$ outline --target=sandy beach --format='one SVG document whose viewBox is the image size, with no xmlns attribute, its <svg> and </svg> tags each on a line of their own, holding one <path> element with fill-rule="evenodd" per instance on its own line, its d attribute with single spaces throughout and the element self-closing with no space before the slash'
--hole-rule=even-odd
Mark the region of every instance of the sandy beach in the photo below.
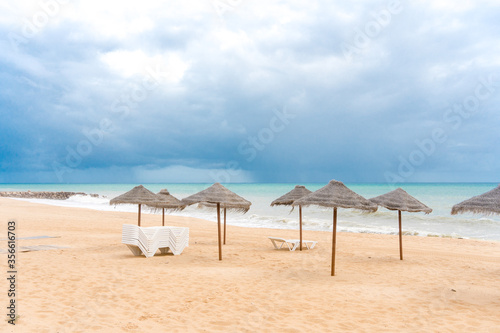
<svg viewBox="0 0 500 333">
<path fill-rule="evenodd" d="M 57 207 L 4 198 L 0 198 L 0 213 L 2 229 L 2 249 L 6 249 L 7 221 L 16 220 L 16 237 L 51 236 L 55 238 L 18 240 L 18 248 L 39 245 L 54 245 L 62 248 L 18 253 L 17 301 L 19 318 L 15 327 L 4 321 L 0 331 L 11 332 L 142 332 L 146 331 L 197 332 L 444 332 L 500 332 L 500 242 L 430 237 L 403 236 L 405 260 L 400 262 L 397 235 L 338 233 L 337 239 L 336 277 L 330 277 L 331 232 L 305 231 L 304 238 L 319 241 L 315 249 L 302 251 L 274 250 L 267 236 L 297 238 L 297 231 L 234 227 L 228 226 L 227 244 L 223 248 L 223 260 L 219 262 L 217 254 L 217 224 L 194 218 L 168 216 L 166 225 L 190 227 L 190 244 L 180 256 L 158 255 L 151 258 L 133 256 L 127 247 L 121 243 L 121 224 L 137 224 L 137 215 L 132 213 L 95 211 L 90 209 Z M 143 214 L 142 226 L 161 226 L 161 215 Z M 9 304 L 7 279 L 2 279 L 1 304 Z M 0 255 L 5 275 L 7 270 L 7 254 Z"/>
</svg>

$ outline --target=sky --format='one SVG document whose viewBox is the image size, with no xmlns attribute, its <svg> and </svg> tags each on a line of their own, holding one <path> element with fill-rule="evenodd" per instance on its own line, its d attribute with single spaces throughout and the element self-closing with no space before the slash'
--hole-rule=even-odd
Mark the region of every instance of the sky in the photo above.
<svg viewBox="0 0 500 333">
<path fill-rule="evenodd" d="M 24 0 L 19 2 L 0 0 L 0 183 L 84 183 L 253 182 L 328 182 L 331 178 L 347 182 L 498 182 L 500 166 L 500 1 L 364 1 L 294 0 L 284 1 L 238 0 L 168 1 Z"/>
</svg>

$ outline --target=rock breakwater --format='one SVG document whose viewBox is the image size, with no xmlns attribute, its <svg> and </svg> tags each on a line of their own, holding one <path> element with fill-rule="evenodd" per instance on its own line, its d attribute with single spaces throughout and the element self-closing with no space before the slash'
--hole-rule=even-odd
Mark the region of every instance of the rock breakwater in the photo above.
<svg viewBox="0 0 500 333">
<path fill-rule="evenodd" d="M 89 194 L 81 192 L 56 192 L 42 191 L 38 192 L 26 191 L 5 191 L 0 193 L 0 197 L 26 198 L 39 199 L 63 200 L 65 200 L 75 195 L 80 195 L 94 197 L 98 198 L 100 196 L 97 194 Z"/>
</svg>

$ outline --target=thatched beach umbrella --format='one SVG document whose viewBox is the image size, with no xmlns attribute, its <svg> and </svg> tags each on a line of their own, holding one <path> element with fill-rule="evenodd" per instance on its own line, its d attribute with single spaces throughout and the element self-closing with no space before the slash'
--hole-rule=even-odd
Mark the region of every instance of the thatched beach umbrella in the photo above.
<svg viewBox="0 0 500 333">
<path fill-rule="evenodd" d="M 304 186 L 300 185 L 296 185 L 294 189 L 275 200 L 271 204 L 271 206 L 286 205 L 292 205 L 293 202 L 311 193 L 313 193 Z M 300 241 L 300 251 L 302 251 L 302 206 L 299 205 L 299 219 Z"/>
<path fill-rule="evenodd" d="M 500 214 L 500 184 L 498 187 L 485 193 L 471 198 L 453 206 L 452 209 L 451 214 L 454 215 L 458 213 L 464 213 L 469 212 L 475 214 L 483 214 L 485 215 Z"/>
<path fill-rule="evenodd" d="M 135 187 L 131 190 L 121 195 L 110 200 L 110 205 L 123 204 L 138 204 L 138 226 L 140 226 L 141 220 L 141 204 L 149 205 L 153 205 L 158 203 L 158 199 L 156 195 L 141 185 Z"/>
<path fill-rule="evenodd" d="M 403 260 L 402 239 L 402 224 L 401 211 L 416 212 L 424 212 L 428 215 L 433 210 L 418 200 L 407 193 L 407 192 L 400 188 L 397 189 L 382 195 L 369 199 L 371 201 L 375 203 L 380 206 L 384 207 L 390 210 L 398 210 L 399 228 L 399 240 L 400 256 L 400 260 Z"/>
<path fill-rule="evenodd" d="M 246 213 L 250 208 L 251 203 L 223 186 L 219 183 L 216 183 L 208 188 L 195 194 L 183 199 L 182 202 L 187 205 L 190 205 L 198 203 L 207 204 L 216 204 L 217 208 L 218 234 L 219 260 L 222 260 L 221 228 L 220 219 L 220 211 L 221 207 Z"/>
<path fill-rule="evenodd" d="M 332 249 L 331 271 L 331 275 L 335 276 L 335 260 L 336 240 L 337 218 L 337 208 L 351 208 L 374 212 L 378 209 L 377 205 L 359 195 L 345 186 L 341 181 L 331 180 L 327 185 L 320 189 L 293 202 L 292 206 L 305 206 L 314 205 L 333 208 L 333 226 Z"/>
<path fill-rule="evenodd" d="M 159 202 L 158 204 L 154 204 L 153 207 L 162 209 L 162 226 L 166 225 L 165 224 L 165 211 L 166 209 L 172 211 L 178 211 L 182 210 L 187 206 L 180 201 L 180 200 L 175 197 L 171 195 L 167 189 L 162 189 L 161 191 L 156 194 L 157 198 Z"/>
</svg>

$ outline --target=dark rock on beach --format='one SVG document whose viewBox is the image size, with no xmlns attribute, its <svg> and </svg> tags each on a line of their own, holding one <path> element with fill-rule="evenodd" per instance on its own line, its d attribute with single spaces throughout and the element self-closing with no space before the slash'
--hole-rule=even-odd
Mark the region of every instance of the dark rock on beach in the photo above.
<svg viewBox="0 0 500 333">
<path fill-rule="evenodd" d="M 53 192 L 43 191 L 39 192 L 25 191 L 6 191 L 4 192 L 0 192 L 0 197 L 26 198 L 41 199 L 64 200 L 75 195 L 81 195 L 93 197 L 99 197 L 99 194 L 88 194 L 81 192 Z"/>
</svg>

